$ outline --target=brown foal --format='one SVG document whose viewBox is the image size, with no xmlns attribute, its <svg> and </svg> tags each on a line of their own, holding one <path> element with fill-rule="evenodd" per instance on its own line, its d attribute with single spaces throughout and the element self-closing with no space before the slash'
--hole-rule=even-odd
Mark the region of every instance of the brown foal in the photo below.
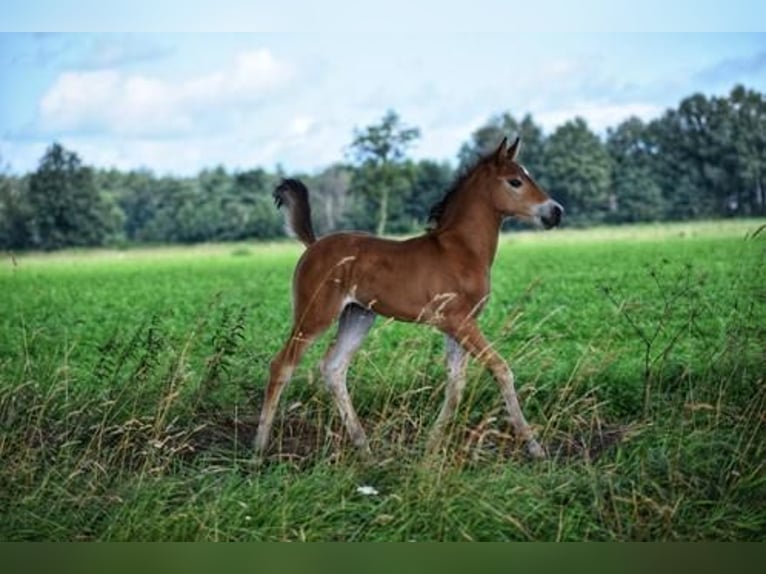
<svg viewBox="0 0 766 574">
<path fill-rule="evenodd" d="M 445 400 L 430 436 L 429 448 L 439 446 L 444 429 L 459 403 L 465 383 L 466 354 L 470 354 L 490 370 L 500 389 L 515 433 L 524 441 L 531 457 L 544 458 L 546 453 L 535 439 L 517 400 L 513 373 L 501 356 L 492 349 L 478 327 L 477 317 L 485 305 L 490 292 L 490 270 L 497 248 L 500 228 L 504 217 L 511 216 L 550 228 L 559 225 L 564 209 L 537 186 L 525 168 L 516 161 L 521 146 L 518 137 L 510 147 L 505 138 L 495 152 L 479 160 L 430 213 L 435 226 L 425 234 L 402 242 L 354 232 L 340 232 L 316 239 L 311 222 L 307 188 L 298 180 L 284 180 L 274 192 L 277 205 L 285 207 L 289 227 L 307 247 L 296 267 L 293 282 L 293 327 L 287 342 L 271 363 L 255 445 L 257 457 L 264 455 L 280 394 L 307 347 L 339 317 L 337 336 L 319 365 L 353 443 L 368 453 L 367 437 L 353 407 L 346 385 L 346 373 L 350 362 L 377 315 L 435 326 L 445 334 L 448 375 Z"/>
</svg>

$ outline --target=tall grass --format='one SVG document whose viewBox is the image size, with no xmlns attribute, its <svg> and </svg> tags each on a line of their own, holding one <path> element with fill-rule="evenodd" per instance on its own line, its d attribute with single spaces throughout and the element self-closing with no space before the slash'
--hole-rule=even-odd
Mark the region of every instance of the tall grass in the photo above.
<svg viewBox="0 0 766 574">
<path fill-rule="evenodd" d="M 538 242 L 515 238 L 503 246 L 493 276 L 494 294 L 482 323 L 496 348 L 515 366 L 524 408 L 551 457 L 541 464 L 528 461 L 506 422 L 500 396 L 487 374 L 472 364 L 465 398 L 441 451 L 427 456 L 424 443 L 442 400 L 445 376 L 440 335 L 424 329 L 380 320 L 349 373 L 351 392 L 375 454 L 373 461 L 358 460 L 314 365 L 330 335 L 311 351 L 283 397 L 267 465 L 255 468 L 249 461 L 267 363 L 287 330 L 289 276 L 297 249 L 286 248 L 278 255 L 250 246 L 247 258 L 230 248 L 210 248 L 205 257 L 111 260 L 74 267 L 22 257 L 0 275 L 4 293 L 0 347 L 0 539 L 13 540 L 759 540 L 766 531 L 765 418 L 766 281 L 761 237 L 745 239 L 747 225 L 717 230 L 704 227 L 657 241 L 657 231 L 634 230 L 618 241 L 563 233 Z"/>
</svg>

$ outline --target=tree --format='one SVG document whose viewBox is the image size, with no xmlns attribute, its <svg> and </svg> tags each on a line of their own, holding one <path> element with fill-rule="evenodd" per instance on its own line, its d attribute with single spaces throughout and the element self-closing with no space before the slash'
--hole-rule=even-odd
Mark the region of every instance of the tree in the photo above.
<svg viewBox="0 0 766 574">
<path fill-rule="evenodd" d="M 602 220 L 609 208 L 609 197 L 611 166 L 610 157 L 598 136 L 592 132 L 582 118 L 576 118 L 558 127 L 548 140 L 546 148 L 546 162 L 548 173 L 550 194 L 563 204 L 570 219 L 579 223 L 588 223 Z"/>
<path fill-rule="evenodd" d="M 97 179 L 99 187 L 113 197 L 123 216 L 122 225 L 122 236 L 129 241 L 137 241 L 141 236 L 144 228 L 156 214 L 156 178 L 150 171 L 146 170 L 131 171 L 126 173 L 111 170 L 105 173 L 97 172 Z"/>
<path fill-rule="evenodd" d="M 199 239 L 195 233 L 194 226 L 191 220 L 194 217 L 196 198 L 193 182 L 166 176 L 155 181 L 152 187 L 153 200 L 152 215 L 139 230 L 138 237 L 140 241 L 157 242 L 192 242 Z"/>
<path fill-rule="evenodd" d="M 29 226 L 30 216 L 30 211 L 26 195 L 23 191 L 26 187 L 26 180 L 10 176 L 5 173 L 5 168 L 0 157 L 0 248 L 7 249 L 22 249 L 29 246 L 30 238 Z"/>
<path fill-rule="evenodd" d="M 204 169 L 198 173 L 195 186 L 197 193 L 196 201 L 197 208 L 203 217 L 198 219 L 198 241 L 223 240 L 229 240 L 238 238 L 238 230 L 244 222 L 240 211 L 238 198 L 234 191 L 233 181 L 222 165 L 211 169 Z"/>
<path fill-rule="evenodd" d="M 607 130 L 607 140 L 606 145 L 612 162 L 612 193 L 609 204 L 613 207 L 609 215 L 609 220 L 615 222 L 651 221 L 660 219 L 664 215 L 665 207 L 661 189 L 653 171 L 647 127 L 640 119 L 634 117 L 626 120 L 615 128 Z"/>
<path fill-rule="evenodd" d="M 235 173 L 233 190 L 235 201 L 227 206 L 226 224 L 236 221 L 238 229 L 236 239 L 255 238 L 272 238 L 284 235 L 284 218 L 274 206 L 272 192 L 277 183 L 283 176 L 280 170 L 275 174 L 271 174 L 260 168 Z"/>
<path fill-rule="evenodd" d="M 737 182 L 735 153 L 732 140 L 729 103 L 724 99 L 714 98 L 707 99 L 703 94 L 695 94 L 682 100 L 676 114 L 678 137 L 676 143 L 682 162 L 686 164 L 692 174 L 697 190 L 697 200 L 702 206 L 701 214 L 712 215 L 726 212 L 726 206 L 739 187 Z"/>
<path fill-rule="evenodd" d="M 669 110 L 660 118 L 651 122 L 648 129 L 652 143 L 653 162 L 663 194 L 668 206 L 667 216 L 673 219 L 684 219 L 698 217 L 707 217 L 726 213 L 731 198 L 740 186 L 736 169 L 736 153 L 733 146 L 729 104 L 725 100 L 716 98 L 708 99 L 699 93 L 683 99 L 677 110 Z"/>
<path fill-rule="evenodd" d="M 547 188 L 549 184 L 546 163 L 546 154 L 545 149 L 547 142 L 543 134 L 542 128 L 535 123 L 531 115 L 526 114 L 519 125 L 519 130 L 518 134 L 521 138 L 522 145 L 520 153 L 520 161 L 524 165 L 534 178 L 543 188 Z"/>
<path fill-rule="evenodd" d="M 44 249 L 53 249 L 71 246 L 93 246 L 102 245 L 110 233 L 108 208 L 96 187 L 92 170 L 84 165 L 74 152 L 68 151 L 59 144 L 55 142 L 45 153 L 36 172 L 32 174 L 29 181 L 28 200 L 31 212 L 31 226 L 34 246 Z"/>
<path fill-rule="evenodd" d="M 607 216 L 609 222 L 621 223 L 645 221 L 656 221 L 662 219 L 665 212 L 665 204 L 660 187 L 653 177 L 651 172 L 648 168 L 633 164 L 627 164 L 619 170 L 613 173 L 613 208 Z"/>
<path fill-rule="evenodd" d="M 766 98 L 760 93 L 746 89 L 742 86 L 736 86 L 732 91 L 729 98 L 733 145 L 736 151 L 737 170 L 743 185 L 743 189 L 738 189 L 736 197 L 737 204 L 747 216 L 753 214 L 763 215 L 766 211 Z"/>
<path fill-rule="evenodd" d="M 363 130 L 355 130 L 349 153 L 357 167 L 352 180 L 352 189 L 374 207 L 377 213 L 376 231 L 380 236 L 385 233 L 390 208 L 389 203 L 392 198 L 401 198 L 408 188 L 402 165 L 408 150 L 415 140 L 420 137 L 419 129 L 402 125 L 400 118 L 394 111 L 388 111 L 379 124 L 369 126 Z"/>
<path fill-rule="evenodd" d="M 128 239 L 126 234 L 127 222 L 127 215 L 121 201 L 125 193 L 124 186 L 128 176 L 115 168 L 108 169 L 93 169 L 94 184 L 103 201 L 106 215 L 106 224 L 109 231 L 107 241 L 111 243 L 124 242 Z"/>
<path fill-rule="evenodd" d="M 403 222 L 409 230 L 421 228 L 426 224 L 432 206 L 440 200 L 449 188 L 454 178 L 454 173 L 450 164 L 445 162 L 441 163 L 430 160 L 422 160 L 413 165 L 412 178 L 410 192 L 405 205 L 403 215 Z"/>
</svg>

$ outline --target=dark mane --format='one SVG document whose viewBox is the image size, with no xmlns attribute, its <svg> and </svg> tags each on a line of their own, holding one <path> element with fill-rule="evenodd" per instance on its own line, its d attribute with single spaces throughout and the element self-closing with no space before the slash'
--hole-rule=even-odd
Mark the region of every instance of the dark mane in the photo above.
<svg viewBox="0 0 766 574">
<path fill-rule="evenodd" d="M 493 151 L 488 154 L 479 157 L 475 163 L 467 167 L 462 168 L 457 175 L 448 190 L 440 200 L 430 208 L 428 219 L 428 229 L 432 230 L 438 227 L 447 207 L 458 191 L 480 165 L 487 161 L 493 155 Z"/>
</svg>

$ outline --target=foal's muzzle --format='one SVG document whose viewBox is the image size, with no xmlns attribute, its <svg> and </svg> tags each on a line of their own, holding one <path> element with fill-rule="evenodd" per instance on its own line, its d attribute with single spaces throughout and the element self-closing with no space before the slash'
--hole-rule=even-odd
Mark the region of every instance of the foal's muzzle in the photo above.
<svg viewBox="0 0 766 574">
<path fill-rule="evenodd" d="M 564 211 L 561 205 L 554 201 L 550 200 L 541 206 L 540 213 L 540 221 L 546 229 L 550 229 L 556 227 L 560 224 Z"/>
</svg>

